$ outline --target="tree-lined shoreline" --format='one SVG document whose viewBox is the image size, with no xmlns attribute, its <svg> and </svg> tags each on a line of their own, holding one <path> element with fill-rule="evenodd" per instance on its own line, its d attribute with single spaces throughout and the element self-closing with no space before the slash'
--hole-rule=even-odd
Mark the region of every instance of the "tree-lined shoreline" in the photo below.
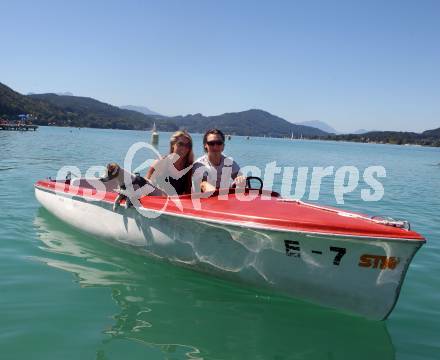
<svg viewBox="0 0 440 360">
<path fill-rule="evenodd" d="M 45 94 L 39 94 L 23 95 L 0 83 L 0 119 L 9 120 L 16 119 L 19 114 L 31 114 L 33 123 L 37 125 L 47 125 L 109 129 L 136 130 L 150 130 L 155 123 L 159 131 L 174 131 L 184 128 L 193 133 L 202 133 L 210 128 L 217 127 L 232 135 L 286 138 L 317 139 L 322 140 L 405 145 L 416 145 L 440 147 L 440 128 L 425 131 L 421 133 L 392 131 L 373 131 L 360 134 L 332 134 L 311 126 L 294 124 L 284 119 L 263 110 L 253 109 L 240 112 L 234 112 L 213 116 L 205 116 L 201 114 L 191 114 L 184 116 L 169 117 L 158 115 L 147 115 L 136 111 L 124 109 L 90 98 L 69 95 Z"/>
</svg>

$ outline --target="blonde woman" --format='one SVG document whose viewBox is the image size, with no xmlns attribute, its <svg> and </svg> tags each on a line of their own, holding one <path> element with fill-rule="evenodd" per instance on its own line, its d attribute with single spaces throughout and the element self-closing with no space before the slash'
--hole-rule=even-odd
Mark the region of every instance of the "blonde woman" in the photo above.
<svg viewBox="0 0 440 360">
<path fill-rule="evenodd" d="M 193 144 L 190 134 L 186 131 L 177 131 L 170 137 L 170 147 L 169 154 L 161 159 L 155 161 L 148 170 L 146 176 L 153 184 L 163 190 L 169 195 L 179 195 L 191 193 L 191 170 L 194 159 L 193 150 L 192 152 Z"/>
</svg>

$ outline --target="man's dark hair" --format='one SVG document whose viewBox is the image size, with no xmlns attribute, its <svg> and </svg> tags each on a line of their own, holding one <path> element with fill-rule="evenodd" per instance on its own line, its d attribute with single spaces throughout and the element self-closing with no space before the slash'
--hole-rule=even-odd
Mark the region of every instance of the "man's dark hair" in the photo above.
<svg viewBox="0 0 440 360">
<path fill-rule="evenodd" d="M 207 143 L 207 139 L 208 135 L 212 134 L 219 135 L 222 139 L 223 142 L 225 142 L 225 136 L 223 132 L 220 130 L 215 128 L 213 129 L 207 130 L 204 135 L 203 140 L 203 146 L 206 153 L 206 149 L 205 147 Z"/>
</svg>

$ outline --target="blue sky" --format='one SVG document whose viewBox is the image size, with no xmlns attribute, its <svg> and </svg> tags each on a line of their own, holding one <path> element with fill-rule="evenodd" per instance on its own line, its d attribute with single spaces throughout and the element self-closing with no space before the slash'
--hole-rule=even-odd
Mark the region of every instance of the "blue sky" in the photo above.
<svg viewBox="0 0 440 360">
<path fill-rule="evenodd" d="M 22 93 L 59 92 L 69 91 L 76 95 L 87 96 L 116 105 L 142 105 L 169 116 L 200 112 L 207 115 L 257 108 L 263 109 L 293 122 L 321 119 L 339 130 L 348 131 L 360 128 L 419 131 L 440 126 L 440 0 L 332 1 L 213 1 L 209 0 L 153 1 L 0 1 L 1 29 L 0 81 Z"/>
</svg>

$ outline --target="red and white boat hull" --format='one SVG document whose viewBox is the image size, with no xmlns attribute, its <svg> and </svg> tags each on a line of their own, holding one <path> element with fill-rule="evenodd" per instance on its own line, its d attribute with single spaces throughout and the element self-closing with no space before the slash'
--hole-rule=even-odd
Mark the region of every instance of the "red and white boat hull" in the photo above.
<svg viewBox="0 0 440 360">
<path fill-rule="evenodd" d="M 305 230 L 264 225 L 260 221 L 221 219 L 216 216 L 199 216 L 193 211 L 182 212 L 167 210 L 158 217 L 142 216 L 157 212 L 155 206 L 143 205 L 139 210 L 120 208 L 113 212 L 111 198 L 94 201 L 94 196 L 72 195 L 68 186 L 58 190 L 48 182 L 38 182 L 35 188 L 36 199 L 49 211 L 62 220 L 75 227 L 94 235 L 139 247 L 156 256 L 164 258 L 172 262 L 246 283 L 270 289 L 304 300 L 378 320 L 387 318 L 396 303 L 405 274 L 414 255 L 424 242 L 424 238 L 411 236 L 399 238 L 355 235 Z"/>
</svg>

